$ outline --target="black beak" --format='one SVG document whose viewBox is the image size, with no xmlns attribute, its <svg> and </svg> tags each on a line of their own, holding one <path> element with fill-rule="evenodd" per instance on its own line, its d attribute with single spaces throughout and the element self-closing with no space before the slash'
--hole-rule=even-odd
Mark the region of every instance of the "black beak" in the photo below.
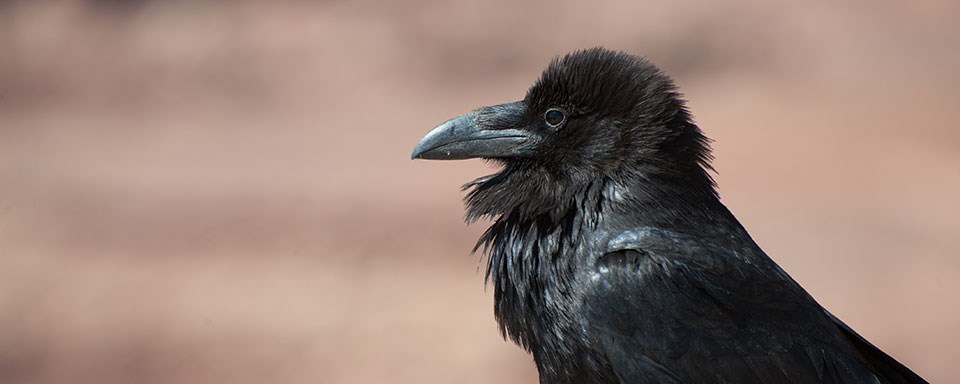
<svg viewBox="0 0 960 384">
<path fill-rule="evenodd" d="M 526 108 L 522 102 L 516 102 L 481 108 L 453 118 L 439 125 L 424 136 L 414 149 L 411 158 L 446 160 L 477 158 L 530 157 L 533 153 L 535 138 L 530 132 L 517 128 L 521 122 Z"/>
</svg>

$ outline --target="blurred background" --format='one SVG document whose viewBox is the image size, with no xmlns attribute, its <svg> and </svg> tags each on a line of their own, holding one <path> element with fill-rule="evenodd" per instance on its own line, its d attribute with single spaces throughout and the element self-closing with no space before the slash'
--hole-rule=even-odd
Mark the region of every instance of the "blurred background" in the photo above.
<svg viewBox="0 0 960 384">
<path fill-rule="evenodd" d="M 409 161 L 411 147 L 435 124 L 475 107 L 520 99 L 552 56 L 596 44 L 645 55 L 677 79 L 700 126 L 713 138 L 721 197 L 766 251 L 839 318 L 932 382 L 952 382 L 960 375 L 960 204 L 960 3 L 950 0 L 794 2 L 473 1 L 89 1 L 0 2 L 0 383 L 534 383 L 537 376 L 531 358 L 499 336 L 476 255 L 468 253 L 486 223 L 462 224 L 461 183 L 494 171 L 481 161 L 443 162 Z"/>
</svg>

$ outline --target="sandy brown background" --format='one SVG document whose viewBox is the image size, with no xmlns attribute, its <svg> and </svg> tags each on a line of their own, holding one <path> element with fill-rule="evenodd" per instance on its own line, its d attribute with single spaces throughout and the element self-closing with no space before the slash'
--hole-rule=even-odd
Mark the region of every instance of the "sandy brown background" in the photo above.
<svg viewBox="0 0 960 384">
<path fill-rule="evenodd" d="M 573 49 L 602 45 L 648 56 L 678 80 L 701 127 L 714 139 L 720 194 L 764 249 L 828 308 L 862 334 L 933 382 L 960 381 L 960 117 L 960 3 L 948 0 L 757 3 L 746 1 L 679 3 L 552 1 L 358 1 L 310 2 L 102 1 L 25 1 L 0 3 L 0 383 L 533 383 L 537 375 L 529 357 L 499 337 L 472 244 L 485 225 L 464 226 L 458 185 L 492 170 L 480 161 L 446 162 L 409 161 L 409 152 L 422 134 L 441 121 L 478 106 L 519 99 L 550 58 Z"/>
</svg>

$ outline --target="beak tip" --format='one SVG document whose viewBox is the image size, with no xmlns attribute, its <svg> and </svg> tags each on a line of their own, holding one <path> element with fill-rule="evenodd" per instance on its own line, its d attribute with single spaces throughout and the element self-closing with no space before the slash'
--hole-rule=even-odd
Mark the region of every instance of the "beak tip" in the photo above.
<svg viewBox="0 0 960 384">
<path fill-rule="evenodd" d="M 416 145 L 412 152 L 409 159 L 414 160 L 421 159 L 425 151 L 423 147 L 424 147 L 422 141 Z"/>
</svg>

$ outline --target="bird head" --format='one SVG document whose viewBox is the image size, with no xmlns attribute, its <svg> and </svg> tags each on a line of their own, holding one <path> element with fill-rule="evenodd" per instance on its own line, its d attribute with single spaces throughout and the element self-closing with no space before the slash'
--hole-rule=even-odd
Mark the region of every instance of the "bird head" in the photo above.
<svg viewBox="0 0 960 384">
<path fill-rule="evenodd" d="M 560 204 L 591 187 L 612 183 L 628 184 L 641 179 L 656 183 L 697 181 L 712 192 L 713 181 L 706 172 L 710 158 L 708 140 L 693 123 L 673 82 L 655 66 L 642 58 L 601 48 L 573 52 L 553 60 L 520 101 L 479 108 L 446 121 L 427 133 L 415 147 L 411 158 L 447 160 L 474 158 L 490 159 L 504 164 L 504 169 L 498 174 L 479 179 L 466 187 L 475 187 L 469 199 L 490 201 L 472 205 L 532 205 L 542 207 Z M 504 213 L 504 209 L 480 209 L 479 215 Z M 508 201 L 524 199 L 513 204 Z"/>
</svg>

